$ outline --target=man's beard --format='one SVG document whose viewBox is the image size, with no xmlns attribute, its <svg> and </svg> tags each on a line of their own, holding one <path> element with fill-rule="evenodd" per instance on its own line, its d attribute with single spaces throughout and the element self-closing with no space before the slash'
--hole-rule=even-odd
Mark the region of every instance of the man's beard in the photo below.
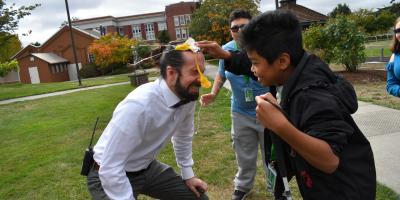
<svg viewBox="0 0 400 200">
<path fill-rule="evenodd" d="M 199 95 L 199 92 L 194 93 L 190 93 L 190 89 L 193 85 L 194 86 L 200 87 L 202 85 L 199 83 L 194 83 L 190 84 L 187 88 L 184 88 L 180 83 L 180 75 L 179 75 L 176 81 L 175 86 L 175 90 L 177 94 L 182 100 L 185 99 L 190 101 L 194 101 L 198 99 Z"/>
</svg>

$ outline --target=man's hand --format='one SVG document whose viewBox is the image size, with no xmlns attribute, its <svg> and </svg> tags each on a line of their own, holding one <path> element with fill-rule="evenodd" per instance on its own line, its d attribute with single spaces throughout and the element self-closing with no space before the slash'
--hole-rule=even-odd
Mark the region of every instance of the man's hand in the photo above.
<svg viewBox="0 0 400 200">
<path fill-rule="evenodd" d="M 200 102 L 202 106 L 207 106 L 215 100 L 216 96 L 214 93 L 207 93 L 209 94 L 205 94 L 200 97 Z"/>
<path fill-rule="evenodd" d="M 278 105 L 278 104 L 277 100 L 273 97 L 271 93 L 266 93 L 268 94 L 257 96 L 256 97 L 257 106 L 256 109 L 256 114 L 257 118 L 260 122 L 262 124 L 267 128 L 272 130 L 273 131 L 278 134 L 281 127 L 285 127 L 289 122 L 283 114 L 283 113 L 273 106 L 271 103 Z"/>
<path fill-rule="evenodd" d="M 196 43 L 196 46 L 200 47 L 201 49 L 212 56 L 212 57 L 220 59 L 230 59 L 231 55 L 229 51 L 226 51 L 221 48 L 218 43 L 211 41 L 200 41 Z"/>
<path fill-rule="evenodd" d="M 196 178 L 197 177 L 192 177 L 192 178 L 185 180 L 185 182 L 187 186 L 190 190 L 194 192 L 198 199 L 199 197 L 200 199 L 201 193 L 205 193 L 208 189 L 208 187 L 206 183 L 200 179 Z"/>
</svg>

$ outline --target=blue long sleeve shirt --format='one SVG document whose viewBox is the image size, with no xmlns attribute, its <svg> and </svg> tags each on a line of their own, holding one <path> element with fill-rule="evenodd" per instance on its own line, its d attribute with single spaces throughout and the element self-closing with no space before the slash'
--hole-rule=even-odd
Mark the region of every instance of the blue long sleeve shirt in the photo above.
<svg viewBox="0 0 400 200">
<path fill-rule="evenodd" d="M 394 96 L 399 97 L 400 97 L 400 55 L 398 54 L 394 54 L 394 61 L 392 62 L 388 62 L 386 66 L 387 76 L 387 83 L 386 88 L 388 93 Z"/>
</svg>

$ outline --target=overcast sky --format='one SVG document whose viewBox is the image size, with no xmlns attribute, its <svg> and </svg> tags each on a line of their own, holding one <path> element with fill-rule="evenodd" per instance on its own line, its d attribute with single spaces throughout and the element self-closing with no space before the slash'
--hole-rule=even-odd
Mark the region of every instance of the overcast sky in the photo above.
<svg viewBox="0 0 400 200">
<path fill-rule="evenodd" d="M 50 37 L 57 31 L 61 24 L 67 17 L 64 0 L 5 0 L 6 5 L 16 4 L 16 8 L 22 5 L 31 5 L 39 2 L 41 6 L 34 10 L 31 15 L 24 18 L 20 21 L 17 32 L 24 46 L 36 41 L 42 43 Z M 166 5 L 179 2 L 181 0 L 69 0 L 70 16 L 82 19 L 110 15 L 115 17 L 153 12 L 164 11 Z M 357 10 L 360 8 L 374 9 L 389 5 L 390 0 L 304 0 L 297 0 L 297 3 L 304 6 L 324 14 L 331 12 L 336 5 L 340 3 L 347 3 L 352 10 Z M 260 9 L 262 12 L 275 9 L 275 0 L 261 0 Z M 28 36 L 20 35 L 30 30 L 33 32 Z"/>
</svg>

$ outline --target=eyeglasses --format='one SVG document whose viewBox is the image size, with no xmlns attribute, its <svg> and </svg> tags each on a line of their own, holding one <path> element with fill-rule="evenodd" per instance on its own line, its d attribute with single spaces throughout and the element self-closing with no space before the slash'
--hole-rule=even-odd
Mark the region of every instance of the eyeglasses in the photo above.
<svg viewBox="0 0 400 200">
<path fill-rule="evenodd" d="M 394 32 L 395 34 L 400 33 L 400 28 L 396 29 L 394 29 Z"/>
<path fill-rule="evenodd" d="M 238 33 L 239 29 L 243 29 L 243 27 L 247 24 L 242 24 L 240 25 L 235 25 L 230 28 L 231 31 L 236 33 L 237 31 Z"/>
</svg>

